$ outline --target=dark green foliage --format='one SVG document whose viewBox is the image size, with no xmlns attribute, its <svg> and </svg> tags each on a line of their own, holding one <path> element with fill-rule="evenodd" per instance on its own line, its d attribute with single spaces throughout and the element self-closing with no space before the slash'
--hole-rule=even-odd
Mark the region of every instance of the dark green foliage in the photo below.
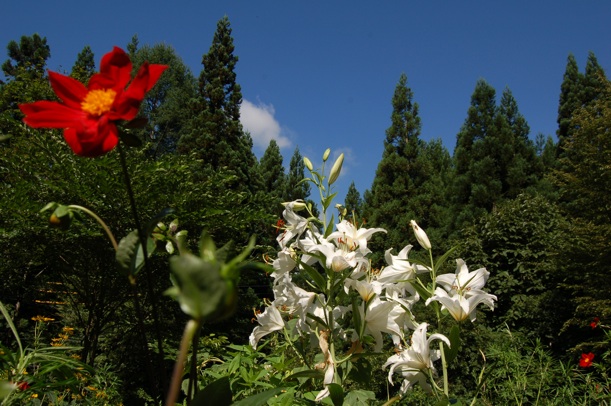
<svg viewBox="0 0 611 406">
<path fill-rule="evenodd" d="M 90 46 L 85 46 L 81 52 L 77 55 L 77 59 L 72 68 L 70 75 L 72 77 L 86 85 L 91 77 L 95 72 L 95 64 L 93 51 L 91 50 Z"/>
<path fill-rule="evenodd" d="M 290 161 L 289 167 L 289 171 L 286 177 L 285 189 L 281 199 L 286 202 L 294 201 L 299 199 L 304 200 L 309 196 L 311 190 L 311 186 L 309 182 L 301 182 L 305 177 L 305 166 L 302 155 L 301 155 L 298 147 L 296 147 Z"/>
<path fill-rule="evenodd" d="M 498 108 L 495 99 L 495 91 L 485 80 L 479 80 L 472 96 L 467 118 L 457 137 L 457 143 L 454 153 L 456 176 L 452 192 L 454 219 L 453 231 L 459 230 L 482 215 L 491 211 L 496 204 L 504 199 L 513 198 L 523 191 L 537 184 L 544 169 L 536 155 L 535 144 L 528 138 L 529 128 L 524 118 L 519 112 L 516 102 L 509 89 L 505 89 Z"/>
<path fill-rule="evenodd" d="M 494 325 L 507 324 L 512 331 L 520 331 L 531 339 L 540 338 L 549 342 L 554 341 L 570 309 L 563 290 L 559 286 L 564 278 L 556 259 L 558 248 L 563 246 L 566 238 L 563 229 L 567 224 L 556 207 L 541 197 L 531 197 L 525 194 L 513 200 L 497 205 L 494 211 L 480 218 L 473 226 L 466 229 L 460 247 L 460 256 L 474 269 L 483 266 L 491 273 L 486 288 L 499 298 L 494 312 L 488 316 Z"/>
<path fill-rule="evenodd" d="M 196 95 L 196 80 L 189 69 L 171 46 L 161 43 L 153 46 L 145 45 L 139 48 L 132 47 L 133 51 L 130 55 L 134 69 L 134 75 L 144 62 L 168 65 L 168 69 L 163 74 L 152 90 L 148 92 L 141 106 L 140 115 L 147 118 L 148 122 L 144 128 L 135 133 L 147 143 L 153 156 L 175 151 L 180 137 L 186 130 L 191 114 L 189 102 Z"/>
<path fill-rule="evenodd" d="M 422 146 L 419 138 L 421 127 L 420 119 L 418 115 L 418 104 L 413 101 L 413 91 L 407 87 L 407 75 L 401 74 L 392 99 L 391 127 L 387 128 L 382 159 L 379 163 L 371 189 L 365 196 L 366 207 L 364 215 L 369 225 L 373 227 L 381 227 L 387 229 L 389 233 L 384 238 L 388 248 L 393 247 L 399 250 L 407 244 L 408 239 L 409 221 L 414 218 L 413 208 L 410 204 L 411 198 L 417 194 L 417 189 L 423 181 L 421 169 L 417 161 L 418 153 Z"/>
<path fill-rule="evenodd" d="M 354 182 L 351 182 L 346 196 L 344 202 L 344 206 L 347 211 L 346 218 L 353 218 L 353 212 L 358 222 L 362 213 L 362 208 L 363 202 Z"/>
<path fill-rule="evenodd" d="M 606 79 L 604 71 L 598 62 L 593 52 L 590 52 L 586 63 L 585 74 L 580 73 L 574 56 L 569 54 L 566 68 L 561 86 L 560 98 L 558 112 L 558 129 L 557 133 L 559 141 L 558 146 L 558 154 L 562 154 L 565 142 L 571 138 L 577 127 L 573 121 L 573 115 L 579 109 L 587 106 L 592 102 L 599 99 L 603 96 Z"/>
<path fill-rule="evenodd" d="M 204 167 L 214 171 L 222 170 L 236 177 L 232 188 L 254 192 L 258 189 L 260 181 L 257 177 L 255 156 L 252 152 L 252 138 L 243 131 L 240 121 L 240 108 L 242 97 L 240 85 L 236 81 L 235 68 L 238 58 L 235 54 L 229 19 L 225 16 L 218 23 L 209 52 L 203 56 L 202 63 L 204 67 L 200 74 L 197 95 L 190 103 L 190 111 L 193 118 L 188 129 L 180 138 L 178 148 L 181 153 L 192 154 Z"/>
<path fill-rule="evenodd" d="M 20 69 L 24 69 L 28 72 L 35 72 L 40 76 L 44 75 L 44 70 L 47 60 L 50 56 L 50 48 L 45 37 L 40 37 L 37 33 L 30 36 L 22 36 L 19 43 L 15 41 L 10 41 L 7 47 L 9 59 L 2 64 L 2 70 L 7 77 L 12 78 L 16 77 Z"/>
<path fill-rule="evenodd" d="M 284 172 L 283 159 L 276 141 L 272 139 L 269 144 L 262 157 L 258 166 L 263 184 L 263 191 L 272 196 L 277 200 L 276 206 L 280 208 L 279 203 L 281 203 L 282 195 L 285 190 L 286 176 Z"/>
<path fill-rule="evenodd" d="M 417 103 L 413 103 L 413 92 L 407 86 L 407 78 L 404 73 L 400 78 L 395 90 L 392 101 L 393 111 L 391 117 L 392 125 L 387 129 L 382 159 L 379 163 L 371 190 L 365 193 L 364 217 L 370 226 L 386 228 L 389 233 L 383 237 L 377 236 L 371 241 L 376 252 L 392 247 L 399 251 L 413 239 L 409 224 L 411 219 L 417 220 L 420 226 L 436 236 L 443 233 L 446 203 L 445 192 L 451 166 L 449 154 L 440 141 L 436 140 L 426 143 L 419 139 L 421 127 Z"/>
<path fill-rule="evenodd" d="M 585 107 L 574 112 L 572 122 L 576 128 L 572 136 L 563 143 L 558 169 L 553 172 L 552 180 L 559 188 L 559 203 L 566 212 L 572 226 L 566 230 L 571 242 L 561 254 L 560 258 L 566 270 L 565 284 L 572 291 L 576 306 L 573 318 L 564 326 L 573 344 L 580 341 L 584 325 L 595 316 L 606 319 L 610 316 L 611 303 L 608 293 L 611 288 L 609 276 L 611 259 L 609 244 L 611 237 L 611 211 L 609 203 L 609 190 L 611 190 L 611 170 L 609 164 L 611 160 L 611 84 L 607 81 L 599 98 Z"/>
</svg>

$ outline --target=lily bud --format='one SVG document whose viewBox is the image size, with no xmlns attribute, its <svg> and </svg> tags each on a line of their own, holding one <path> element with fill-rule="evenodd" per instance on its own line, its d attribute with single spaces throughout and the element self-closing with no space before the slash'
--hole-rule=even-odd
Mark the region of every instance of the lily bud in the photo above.
<svg viewBox="0 0 611 406">
<path fill-rule="evenodd" d="M 284 202 L 281 204 L 285 207 L 291 207 L 294 212 L 296 212 L 304 209 L 307 207 L 306 203 L 302 200 L 295 200 L 297 201 L 289 202 Z"/>
<path fill-rule="evenodd" d="M 337 179 L 338 178 L 341 171 L 344 158 L 344 154 L 342 152 L 336 160 L 330 172 L 329 179 L 329 185 L 333 184 Z"/>
<path fill-rule="evenodd" d="M 327 148 L 324 153 L 323 156 L 323 162 L 327 162 L 326 161 L 328 158 L 330 154 L 331 150 L 330 148 Z"/>
<path fill-rule="evenodd" d="M 305 158 L 304 156 L 303 161 L 306 167 L 309 171 L 311 171 L 313 170 L 313 166 L 311 161 L 306 157 Z"/>
<path fill-rule="evenodd" d="M 427 235 L 424 230 L 422 230 L 414 220 L 410 220 L 410 225 L 413 229 L 417 240 L 422 247 L 427 250 L 431 250 L 431 244 Z"/>
</svg>

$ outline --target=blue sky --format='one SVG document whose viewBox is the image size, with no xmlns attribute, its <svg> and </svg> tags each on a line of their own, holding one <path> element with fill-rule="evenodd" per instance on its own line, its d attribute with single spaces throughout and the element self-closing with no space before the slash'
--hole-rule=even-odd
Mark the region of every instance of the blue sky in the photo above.
<svg viewBox="0 0 611 406">
<path fill-rule="evenodd" d="M 505 87 L 510 88 L 530 126 L 532 139 L 539 133 L 555 136 L 559 92 L 568 54 L 573 52 L 582 72 L 589 51 L 593 51 L 608 74 L 611 68 L 611 2 L 600 0 L 583 2 L 555 0 L 517 1 L 300 1 L 170 1 L 150 0 L 145 2 L 119 1 L 29 0 L 26 7 L 13 0 L 3 5 L 0 17 L 0 46 L 4 49 L 10 40 L 37 33 L 48 38 L 52 56 L 47 67 L 55 71 L 70 70 L 77 55 L 85 45 L 92 46 L 97 61 L 115 45 L 124 47 L 136 33 L 141 44 L 165 43 L 173 46 L 196 76 L 201 71 L 201 56 L 209 50 L 218 19 L 229 15 L 239 62 L 236 69 L 244 99 L 242 115 L 245 127 L 253 134 L 257 156 L 261 155 L 270 138 L 278 139 L 287 165 L 296 146 L 316 164 L 327 147 L 346 155 L 344 172 L 337 184 L 338 197 L 343 198 L 350 182 L 354 181 L 361 194 L 370 187 L 382 153 L 385 131 L 390 124 L 391 98 L 400 75 L 405 72 L 416 102 L 420 105 L 423 140 L 440 138 L 452 154 L 456 140 L 456 135 L 464 121 L 476 81 L 482 77 L 496 89 L 498 98 Z M 3 51 L 0 61 L 7 59 Z"/>
</svg>

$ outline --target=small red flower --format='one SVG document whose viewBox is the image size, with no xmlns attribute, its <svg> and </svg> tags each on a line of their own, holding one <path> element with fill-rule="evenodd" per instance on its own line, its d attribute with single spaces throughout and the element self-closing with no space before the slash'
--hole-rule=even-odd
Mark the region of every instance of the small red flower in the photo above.
<svg viewBox="0 0 611 406">
<path fill-rule="evenodd" d="M 25 381 L 21 381 L 16 384 L 18 389 L 22 391 L 24 391 L 30 388 L 30 385 Z"/>
<path fill-rule="evenodd" d="M 582 353 L 581 358 L 579 362 L 579 366 L 586 368 L 591 366 L 594 358 L 596 356 L 592 353 L 587 353 L 589 354 Z"/>
<path fill-rule="evenodd" d="M 597 317 L 596 316 L 590 324 L 591 328 L 594 329 L 599 325 L 600 321 L 601 320 Z"/>
<path fill-rule="evenodd" d="M 18 106 L 26 116 L 23 121 L 32 128 L 64 128 L 64 138 L 76 155 L 88 157 L 94 157 L 102 155 L 113 149 L 118 143 L 118 132 L 115 122 L 121 120 L 129 121 L 135 118 L 146 93 L 154 86 L 163 72 L 169 66 L 144 63 L 130 84 L 132 65 L 129 57 L 121 48 L 116 47 L 101 59 L 100 72 L 92 76 L 87 87 L 75 79 L 49 70 L 49 78 L 52 87 L 61 102 L 47 101 L 39 101 L 29 104 L 25 104 Z"/>
</svg>

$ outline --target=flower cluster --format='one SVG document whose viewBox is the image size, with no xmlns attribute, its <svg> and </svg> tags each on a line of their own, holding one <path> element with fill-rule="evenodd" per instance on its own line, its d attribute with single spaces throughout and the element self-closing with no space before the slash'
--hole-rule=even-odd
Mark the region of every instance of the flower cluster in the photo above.
<svg viewBox="0 0 611 406">
<path fill-rule="evenodd" d="M 350 361 L 352 355 L 365 350 L 379 352 L 384 349 L 384 337 L 389 336 L 395 345 L 395 355 L 390 356 L 383 367 L 390 367 L 389 380 L 393 382 L 393 374 L 397 373 L 403 376 L 402 393 L 417 382 L 426 390 L 432 389 L 430 383 L 436 372 L 433 363 L 442 356 L 443 345 L 437 350 L 429 348 L 434 340 L 451 347 L 451 341 L 440 333 L 427 335 L 428 323 L 417 321 L 412 311 L 413 305 L 426 293 L 426 306 L 434 302 L 439 318 L 447 311 L 458 323 L 466 319 L 475 320 L 476 306 L 482 302 L 493 310 L 496 297 L 482 290 L 490 272 L 483 268 L 470 273 L 465 263 L 459 258 L 455 274 L 435 275 L 437 268 L 433 263 L 429 266 L 407 258 L 413 246 L 407 245 L 395 256 L 389 248 L 385 253 L 386 266 L 379 271 L 370 266 L 368 242 L 373 234 L 387 232 L 380 228 L 360 228 L 355 224 L 343 219 L 340 207 L 340 220 L 333 228 L 320 219 L 312 214 L 311 207 L 301 200 L 284 203 L 282 229 L 277 238 L 280 249 L 274 261 L 272 274 L 274 298 L 263 312 L 256 315 L 258 324 L 250 336 L 250 343 L 255 349 L 260 339 L 273 332 L 283 331 L 288 338 L 299 336 L 306 339 L 312 347 L 320 349 L 323 361 L 313 367 L 322 373 L 324 387 L 317 396 L 318 401 L 330 394 L 327 385 L 334 383 L 341 384 L 341 379 L 336 372 L 340 363 Z M 421 246 L 431 253 L 431 245 L 425 232 L 413 221 L 411 225 Z M 330 204 L 321 192 L 324 210 Z M 335 352 L 341 348 L 346 352 L 341 356 Z M 299 214 L 308 211 L 306 216 Z"/>
</svg>

